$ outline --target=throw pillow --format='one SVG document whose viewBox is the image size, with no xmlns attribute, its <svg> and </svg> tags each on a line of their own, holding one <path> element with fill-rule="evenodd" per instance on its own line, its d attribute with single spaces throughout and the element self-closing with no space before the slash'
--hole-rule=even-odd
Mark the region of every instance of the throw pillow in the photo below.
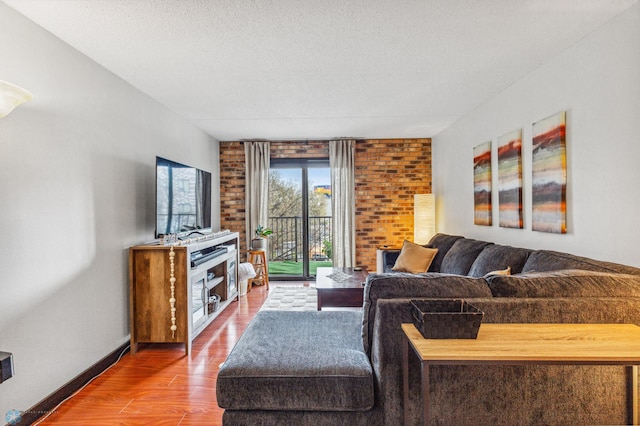
<svg viewBox="0 0 640 426">
<path fill-rule="evenodd" d="M 507 267 L 506 269 L 502 270 L 498 270 L 492 271 L 484 275 L 485 278 L 494 275 L 511 275 L 511 267 Z"/>
<path fill-rule="evenodd" d="M 427 248 L 409 241 L 405 240 L 400 253 L 392 269 L 394 271 L 399 272 L 422 273 L 427 272 L 428 269 L 439 249 Z"/>
</svg>

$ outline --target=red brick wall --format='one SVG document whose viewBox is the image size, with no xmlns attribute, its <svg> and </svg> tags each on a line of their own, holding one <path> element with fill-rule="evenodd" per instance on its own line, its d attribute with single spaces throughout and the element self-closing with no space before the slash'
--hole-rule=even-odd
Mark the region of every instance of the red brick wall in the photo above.
<svg viewBox="0 0 640 426">
<path fill-rule="evenodd" d="M 239 142 L 220 142 L 220 181 L 221 229 L 227 229 L 240 233 L 240 238 L 241 260 L 244 261 L 246 248 L 245 229 L 245 164 L 244 145 Z"/>
<path fill-rule="evenodd" d="M 413 193 L 431 193 L 431 139 L 386 139 L 358 141 L 356 145 L 356 262 L 370 271 L 375 271 L 376 247 L 382 245 L 401 245 L 404 239 L 413 240 Z M 244 145 L 240 142 L 220 142 L 221 228 L 240 232 L 241 249 L 245 251 L 244 198 Z M 329 158 L 328 141 L 271 142 L 271 158 Z"/>
<path fill-rule="evenodd" d="M 431 139 L 386 139 L 358 141 L 356 148 L 355 174 L 356 182 L 356 247 L 357 263 L 365 267 L 370 271 L 375 271 L 376 259 L 376 247 L 383 245 L 400 246 L 405 239 L 413 241 L 413 195 L 417 193 L 431 193 Z"/>
<path fill-rule="evenodd" d="M 298 141 L 294 142 L 286 141 L 285 142 L 273 141 L 270 145 L 270 154 L 271 158 L 283 159 L 290 158 L 329 158 L 329 143 L 326 141 Z"/>
</svg>

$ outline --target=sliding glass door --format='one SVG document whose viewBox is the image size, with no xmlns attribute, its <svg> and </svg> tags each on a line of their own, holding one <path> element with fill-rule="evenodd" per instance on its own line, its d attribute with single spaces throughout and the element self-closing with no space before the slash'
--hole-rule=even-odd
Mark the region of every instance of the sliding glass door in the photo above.
<svg viewBox="0 0 640 426">
<path fill-rule="evenodd" d="M 331 232 L 331 194 L 329 161 L 308 159 L 286 160 L 272 159 L 269 180 L 269 227 L 273 230 L 273 234 L 269 239 L 269 275 L 275 279 L 309 279 L 315 277 L 318 266 L 331 266 L 332 249 Z"/>
</svg>

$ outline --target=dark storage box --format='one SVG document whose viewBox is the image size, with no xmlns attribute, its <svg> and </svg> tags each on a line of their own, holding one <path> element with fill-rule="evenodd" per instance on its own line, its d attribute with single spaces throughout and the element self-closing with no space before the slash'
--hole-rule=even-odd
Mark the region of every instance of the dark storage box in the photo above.
<svg viewBox="0 0 640 426">
<path fill-rule="evenodd" d="M 416 327 L 426 339 L 475 339 L 483 318 L 483 312 L 463 300 L 441 299 L 422 299 L 420 300 L 411 300 L 412 310 L 414 321 Z"/>
</svg>

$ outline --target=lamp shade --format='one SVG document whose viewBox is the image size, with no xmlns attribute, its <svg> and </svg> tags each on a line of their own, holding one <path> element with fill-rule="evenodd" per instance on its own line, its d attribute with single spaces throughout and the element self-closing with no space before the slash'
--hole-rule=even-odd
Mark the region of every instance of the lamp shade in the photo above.
<svg viewBox="0 0 640 426">
<path fill-rule="evenodd" d="M 435 233 L 435 198 L 434 194 L 414 194 L 414 242 L 418 244 L 427 244 L 431 238 Z"/>
<path fill-rule="evenodd" d="M 2 118 L 9 114 L 16 107 L 32 99 L 33 97 L 32 93 L 27 90 L 13 84 L 0 80 L 0 118 Z"/>
</svg>

